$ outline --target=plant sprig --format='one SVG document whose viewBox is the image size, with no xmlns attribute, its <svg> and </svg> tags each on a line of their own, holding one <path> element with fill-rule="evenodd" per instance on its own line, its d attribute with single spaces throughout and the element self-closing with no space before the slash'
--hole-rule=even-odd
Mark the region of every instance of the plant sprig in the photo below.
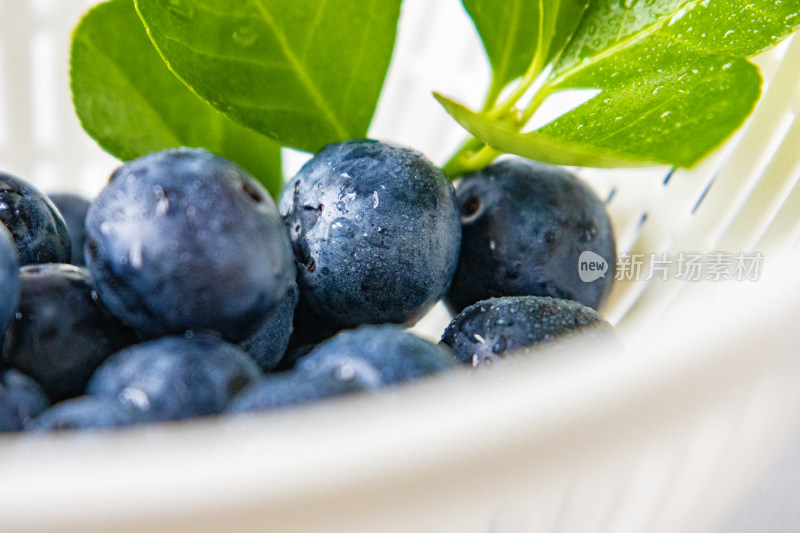
<svg viewBox="0 0 800 533">
<path fill-rule="evenodd" d="M 437 101 L 472 135 L 443 168 L 452 178 L 483 167 L 505 152 L 555 164 L 602 167 L 617 167 L 662 164 L 692 166 L 732 134 L 750 114 L 761 93 L 762 77 L 749 58 L 777 44 L 800 27 L 800 0 L 651 0 L 462 0 L 485 47 L 492 71 L 484 105 L 476 112 L 436 92 Z M 226 0 L 110 0 L 89 12 L 74 33 L 71 62 L 73 98 L 84 129 L 104 148 L 122 160 L 180 144 L 203 147 L 243 165 L 277 195 L 281 186 L 279 145 L 315 152 L 325 144 L 367 135 L 393 51 L 401 0 L 245 0 L 233 3 Z M 556 92 L 590 88 L 593 96 L 549 123 L 531 130 L 536 111 Z"/>
<path fill-rule="evenodd" d="M 474 136 L 445 164 L 445 170 L 452 176 L 480 169 L 504 151 L 555 164 L 609 167 L 667 164 L 690 167 L 715 148 L 744 122 L 760 96 L 762 80 L 757 68 L 746 59 L 777 44 L 800 26 L 800 1 L 755 0 L 745 5 L 735 0 L 596 0 L 587 4 L 572 32 L 564 23 L 554 24 L 565 7 L 572 7 L 572 16 L 581 6 L 564 1 L 533 1 L 525 5 L 538 4 L 539 40 L 536 50 L 528 52 L 529 66 L 524 75 L 507 86 L 508 96 L 498 101 L 499 90 L 494 77 L 483 109 L 477 113 L 437 93 L 436 98 L 452 116 Z M 568 89 L 594 89 L 596 93 L 587 101 L 535 131 L 522 132 L 542 104 L 552 95 Z M 463 0 L 483 40 L 495 73 L 499 62 L 494 51 L 498 50 L 495 11 L 480 8 L 487 1 Z M 539 88 L 526 103 L 520 104 L 533 85 Z M 542 58 L 546 56 L 549 68 L 545 73 Z"/>
</svg>

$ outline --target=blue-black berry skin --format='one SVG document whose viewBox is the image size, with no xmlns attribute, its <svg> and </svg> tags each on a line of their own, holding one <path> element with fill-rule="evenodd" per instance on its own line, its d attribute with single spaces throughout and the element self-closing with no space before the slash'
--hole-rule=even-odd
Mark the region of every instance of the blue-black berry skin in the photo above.
<svg viewBox="0 0 800 533">
<path fill-rule="evenodd" d="M 481 300 L 502 296 L 535 295 L 575 300 L 594 309 L 601 309 L 611 291 L 616 261 L 616 247 L 614 233 L 604 204 L 591 189 L 570 172 L 562 168 L 517 158 L 497 162 L 463 179 L 457 190 L 463 233 L 459 264 L 446 300 L 448 307 L 455 313 Z M 596 253 L 610 266 L 605 276 L 590 282 L 581 281 L 578 260 L 585 251 Z"/>
<path fill-rule="evenodd" d="M 420 153 L 409 148 L 370 140 L 353 140 L 327 146 L 306 164 L 287 185 L 280 199 L 280 210 L 288 229 L 297 263 L 300 298 L 298 313 L 302 316 L 317 315 L 315 320 L 341 329 L 367 323 L 414 323 L 447 292 L 456 266 L 461 237 L 460 226 L 454 191 L 442 172 Z"/>
<path fill-rule="evenodd" d="M 295 270 L 286 232 L 274 203 L 265 190 L 244 171 L 233 163 L 200 149 L 171 149 L 146 156 L 127 163 L 112 174 L 111 180 L 90 207 L 87 216 L 86 262 L 100 297 L 112 312 L 129 325 L 144 339 L 193 331 L 215 331 L 231 342 L 240 342 L 255 329 L 281 300 L 294 281 Z"/>
<path fill-rule="evenodd" d="M 373 390 L 429 376 L 452 368 L 457 365 L 457 361 L 449 348 L 431 343 L 408 332 L 398 325 L 366 325 L 353 330 L 343 331 L 317 346 L 297 362 L 296 371 L 310 375 L 334 375 L 340 377 L 354 376 L 369 389 Z"/>
<path fill-rule="evenodd" d="M 111 356 L 96 372 L 87 386 L 87 394 L 121 402 L 138 410 L 143 419 L 151 421 L 177 420 L 221 413 L 226 409 L 229 401 L 245 387 L 264 376 L 257 364 L 239 347 L 207 335 L 196 335 L 190 338 L 179 336 L 164 337 L 129 347 Z"/>
<path fill-rule="evenodd" d="M 47 263 L 69 263 L 71 250 L 70 238 L 65 222 L 55 206 L 46 196 L 33 186 L 25 181 L 0 171 L 0 223 L 6 226 L 15 241 L 20 265 Z"/>
<path fill-rule="evenodd" d="M 268 376 L 262 381 L 255 383 L 244 390 L 232 401 L 228 411 L 232 413 L 267 411 L 287 407 L 312 403 L 334 397 L 371 390 L 371 385 L 360 381 L 358 375 L 343 375 L 327 374 L 311 375 L 298 372 L 286 372 Z"/>
<path fill-rule="evenodd" d="M 503 358 L 508 354 L 524 354 L 535 351 L 537 345 L 550 343 L 579 335 L 615 346 L 619 342 L 613 331 L 613 327 L 594 310 L 575 301 L 536 296 L 519 296 L 487 299 L 468 307 L 455 317 L 445 331 L 441 343 L 452 348 L 460 361 L 468 365 L 477 366 Z"/>
<path fill-rule="evenodd" d="M 82 396 L 69 399 L 54 405 L 26 424 L 24 430 L 35 433 L 48 433 L 58 431 L 89 430 L 104 430 L 120 428 L 135 425 L 140 421 L 138 412 L 132 408 L 112 400 L 88 396 Z"/>
<path fill-rule="evenodd" d="M 21 430 L 26 423 L 48 408 L 50 404 L 48 399 L 41 388 L 34 380 L 18 371 L 12 369 L 0 372 L 0 432 L 4 432 Z"/>
<path fill-rule="evenodd" d="M 84 247 L 86 239 L 85 222 L 86 214 L 90 205 L 90 201 L 85 198 L 74 194 L 66 193 L 53 193 L 48 195 L 50 199 L 64 219 L 71 242 L 71 254 L 69 263 L 78 266 L 85 266 L 84 253 Z"/>
<path fill-rule="evenodd" d="M 17 258 L 17 250 L 10 234 L 4 226 L 0 223 L 0 345 L 1 347 L 4 333 L 13 318 L 16 311 L 19 297 L 19 266 Z"/>
<path fill-rule="evenodd" d="M 112 315 L 97 299 L 85 269 L 65 264 L 28 265 L 20 270 L 20 299 L 16 316 L 6 333 L 0 354 L 0 365 L 18 369 L 34 378 L 54 402 L 81 394 L 91 374 L 111 354 L 134 341 L 133 332 Z"/>
<path fill-rule="evenodd" d="M 276 308 L 258 327 L 255 332 L 239 344 L 259 365 L 266 372 L 271 372 L 278 368 L 286 351 L 292 331 L 292 327 L 295 308 L 298 300 L 299 292 L 297 285 L 293 284 Z"/>
</svg>

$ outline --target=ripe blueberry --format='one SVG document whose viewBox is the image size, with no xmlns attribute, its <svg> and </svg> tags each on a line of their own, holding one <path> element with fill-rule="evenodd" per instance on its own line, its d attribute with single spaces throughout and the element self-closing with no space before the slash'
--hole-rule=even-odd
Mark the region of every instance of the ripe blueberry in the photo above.
<svg viewBox="0 0 800 533">
<path fill-rule="evenodd" d="M 441 171 L 416 150 L 370 140 L 354 140 L 328 146 L 308 162 L 287 185 L 280 199 L 280 210 L 289 232 L 298 268 L 300 299 L 297 316 L 307 318 L 313 329 L 333 331 L 366 323 L 414 323 L 447 292 L 456 265 L 460 243 L 460 226 L 453 188 Z M 301 330 L 308 324 L 295 324 Z"/>
<path fill-rule="evenodd" d="M 168 334 L 207 330 L 217 332 L 232 342 L 241 341 L 257 327 L 281 300 L 294 281 L 295 271 L 285 230 L 273 202 L 265 190 L 244 171 L 230 162 L 200 149 L 175 149 L 151 154 L 125 164 L 113 174 L 110 182 L 91 205 L 87 215 L 86 261 L 99 295 L 109 309 L 143 338 L 154 338 Z"/>
<path fill-rule="evenodd" d="M 239 344 L 259 365 L 266 372 L 270 372 L 278 368 L 286 351 L 292 331 L 293 317 L 298 298 L 298 287 L 294 283 L 276 308 L 259 326 L 255 332 Z"/>
<path fill-rule="evenodd" d="M 30 420 L 49 407 L 49 402 L 40 386 L 29 377 L 15 370 L 0 371 L 0 432 L 20 430 Z"/>
<path fill-rule="evenodd" d="M 3 336 L 15 313 L 17 308 L 19 296 L 19 265 L 17 259 L 17 250 L 10 234 L 7 230 L 4 225 L 0 224 L 0 347 L 2 343 Z"/>
<path fill-rule="evenodd" d="M 47 263 L 69 263 L 71 250 L 70 239 L 64 220 L 56 208 L 48 198 L 29 183 L 8 174 L 0 172 L 0 225 L 6 225 L 15 242 L 20 265 Z"/>
<path fill-rule="evenodd" d="M 138 413 L 133 409 L 116 401 L 88 396 L 80 396 L 56 404 L 43 412 L 37 417 L 25 424 L 25 429 L 32 432 L 43 433 L 55 431 L 76 430 L 93 430 L 119 428 L 133 425 L 139 422 Z"/>
<path fill-rule="evenodd" d="M 534 295 L 570 299 L 599 310 L 608 297 L 612 286 L 616 261 L 616 244 L 610 221 L 603 202 L 573 174 L 564 169 L 517 158 L 496 163 L 463 179 L 457 190 L 463 233 L 459 263 L 446 302 L 455 314 L 477 301 L 499 296 Z M 609 266 L 605 276 L 591 281 L 581 281 L 579 260 L 583 252 L 594 252 Z"/>
<path fill-rule="evenodd" d="M 52 401 L 57 401 L 81 394 L 92 372 L 112 353 L 133 342 L 133 334 L 98 302 L 90 284 L 88 273 L 82 268 L 63 264 L 28 265 L 20 270 L 20 299 L 17 314 L 6 334 L 0 353 L 0 362 L 5 366 L 19 369 L 34 378 L 43 388 Z"/>
<path fill-rule="evenodd" d="M 463 363 L 476 366 L 502 358 L 508 354 L 531 353 L 536 345 L 549 343 L 579 335 L 614 344 L 618 342 L 611 325 L 600 317 L 596 311 L 575 301 L 536 296 L 519 296 L 487 299 L 468 307 L 455 317 L 445 331 L 441 342 L 454 350 L 459 360 Z"/>
<path fill-rule="evenodd" d="M 251 383 L 261 378 L 262 374 L 257 364 L 240 348 L 213 337 L 205 335 L 196 335 L 189 338 L 182 336 L 169 336 L 128 347 L 111 356 L 93 375 L 86 389 L 87 394 L 118 401 L 139 411 L 143 419 L 154 421 L 176 420 L 221 413 L 225 410 L 230 399 Z"/>
<path fill-rule="evenodd" d="M 357 375 L 346 377 L 329 374 L 311 375 L 293 371 L 271 375 L 245 389 L 230 403 L 229 412 L 238 413 L 270 410 L 285 407 L 310 403 L 333 397 L 357 392 L 370 390 L 370 386 L 360 381 Z"/>
<path fill-rule="evenodd" d="M 457 362 L 451 350 L 444 346 L 433 344 L 406 331 L 402 327 L 394 325 L 366 325 L 353 330 L 344 331 L 318 345 L 296 363 L 296 371 L 314 376 L 332 375 L 342 379 L 356 379 L 372 390 L 420 378 L 452 368 Z"/>
<path fill-rule="evenodd" d="M 86 213 L 90 205 L 89 200 L 77 195 L 65 193 L 48 194 L 50 199 L 64 219 L 71 242 L 71 254 L 69 263 L 78 266 L 85 266 L 84 253 L 83 251 L 86 239 L 85 222 Z"/>
</svg>

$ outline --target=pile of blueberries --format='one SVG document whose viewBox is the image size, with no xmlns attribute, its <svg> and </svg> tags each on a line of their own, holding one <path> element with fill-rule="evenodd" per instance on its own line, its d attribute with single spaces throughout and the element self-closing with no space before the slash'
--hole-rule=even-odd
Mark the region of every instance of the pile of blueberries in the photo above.
<svg viewBox="0 0 800 533">
<path fill-rule="evenodd" d="M 597 312 L 609 295 L 613 274 L 588 283 L 580 280 L 578 257 L 588 250 L 614 264 L 615 239 L 603 202 L 569 171 L 516 158 L 503 160 L 459 181 L 457 191 L 440 170 L 414 149 L 370 140 L 353 140 L 325 147 L 287 183 L 277 207 L 264 188 L 233 163 L 200 149 L 181 148 L 154 153 L 120 166 L 93 202 L 71 195 L 45 195 L 18 178 L 0 172 L 0 431 L 108 428 L 234 412 L 263 411 L 356 392 L 372 392 L 463 365 L 477 367 L 576 334 L 613 338 L 611 327 Z M 455 316 L 438 345 L 405 331 L 442 299 Z"/>
</svg>

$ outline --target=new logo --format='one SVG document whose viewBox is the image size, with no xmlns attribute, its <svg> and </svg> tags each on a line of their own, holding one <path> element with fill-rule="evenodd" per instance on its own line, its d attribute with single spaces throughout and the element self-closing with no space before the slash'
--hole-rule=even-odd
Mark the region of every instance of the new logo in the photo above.
<svg viewBox="0 0 800 533">
<path fill-rule="evenodd" d="M 600 278 L 604 278 L 609 266 L 607 261 L 601 256 L 591 251 L 583 251 L 579 257 L 578 262 L 578 266 L 579 276 L 582 281 L 587 283 L 592 282 Z"/>
</svg>

